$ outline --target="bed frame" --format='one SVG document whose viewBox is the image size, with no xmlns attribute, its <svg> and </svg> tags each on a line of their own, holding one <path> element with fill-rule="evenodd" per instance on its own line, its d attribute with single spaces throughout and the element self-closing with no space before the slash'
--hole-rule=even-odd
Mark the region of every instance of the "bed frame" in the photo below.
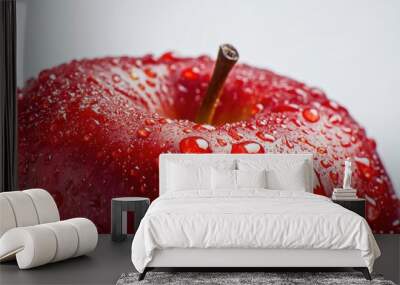
<svg viewBox="0 0 400 285">
<path fill-rule="evenodd" d="M 354 270 L 361 271 L 367 280 L 372 279 L 359 250 L 335 250 L 303 249 L 239 249 L 235 248 L 229 249 L 194 249 L 170 248 L 172 249 L 156 250 L 152 260 L 145 269 L 139 276 L 139 280 L 143 280 L 147 272 L 158 268 L 169 269 L 173 268 L 180 269 L 191 269 L 211 271 L 214 269 L 222 269 L 230 271 L 254 271 L 255 268 L 259 271 L 284 268 L 286 272 L 298 268 L 304 269 L 327 268 L 325 269 L 348 268 L 353 268 Z"/>
<path fill-rule="evenodd" d="M 213 269 L 228 268 L 232 271 L 242 271 L 258 269 L 262 270 L 274 268 L 284 268 L 290 270 L 290 268 L 341 268 L 345 267 L 361 271 L 367 280 L 371 280 L 371 276 L 359 250 L 340 250 L 318 249 L 266 249 L 230 248 L 218 249 L 212 248 L 208 249 L 186 248 L 172 248 L 168 249 L 156 250 L 152 260 L 145 269 L 139 276 L 139 280 L 143 280 L 148 271 L 158 268 L 173 268 L 196 269 L 200 268 L 205 269 Z M 313 158 L 312 154 L 239 154 L 235 155 L 227 154 L 162 154 L 159 159 L 159 184 L 160 196 L 166 192 L 165 186 L 167 171 L 166 166 L 168 160 L 186 160 L 201 164 L 212 164 L 216 161 L 232 161 L 238 159 L 259 159 L 271 161 L 284 160 L 294 161 L 301 160 L 306 160 L 310 165 L 308 174 L 309 180 L 309 187 L 307 191 L 312 192 L 314 184 L 312 166 Z"/>
</svg>

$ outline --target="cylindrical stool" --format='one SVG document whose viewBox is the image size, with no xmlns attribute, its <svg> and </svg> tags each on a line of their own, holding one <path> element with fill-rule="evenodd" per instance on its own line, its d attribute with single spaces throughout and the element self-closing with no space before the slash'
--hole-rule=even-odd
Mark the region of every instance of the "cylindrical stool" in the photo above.
<svg viewBox="0 0 400 285">
<path fill-rule="evenodd" d="M 111 231 L 112 241 L 122 241 L 126 239 L 127 217 L 127 212 L 130 211 L 134 212 L 134 226 L 136 231 L 141 220 L 144 216 L 150 204 L 150 200 L 148 198 L 140 197 L 121 197 L 119 198 L 113 198 L 111 202 Z"/>
</svg>

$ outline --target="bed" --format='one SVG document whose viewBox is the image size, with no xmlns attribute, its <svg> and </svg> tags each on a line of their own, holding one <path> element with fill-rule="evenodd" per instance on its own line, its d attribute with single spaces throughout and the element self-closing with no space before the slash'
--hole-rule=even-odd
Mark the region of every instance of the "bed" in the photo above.
<svg viewBox="0 0 400 285">
<path fill-rule="evenodd" d="M 136 269 L 141 273 L 138 279 L 143 279 L 147 271 L 155 268 L 212 267 L 236 268 L 241 271 L 245 268 L 296 267 L 351 267 L 362 271 L 365 277 L 369 280 L 374 261 L 381 254 L 368 225 L 364 218 L 334 203 L 328 198 L 312 193 L 315 185 L 312 154 L 239 154 L 235 155 L 223 154 L 161 154 L 159 160 L 159 186 L 160 196 L 151 204 L 136 233 L 132 245 L 132 261 Z"/>
</svg>

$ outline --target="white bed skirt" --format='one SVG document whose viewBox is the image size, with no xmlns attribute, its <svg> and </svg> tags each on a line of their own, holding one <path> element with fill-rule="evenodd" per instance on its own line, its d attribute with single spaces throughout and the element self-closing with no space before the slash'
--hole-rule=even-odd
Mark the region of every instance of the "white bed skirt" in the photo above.
<svg viewBox="0 0 400 285">
<path fill-rule="evenodd" d="M 155 250 L 153 258 L 147 267 L 365 267 L 367 266 L 361 255 L 360 250 L 340 250 L 318 249 L 222 249 L 217 249 L 171 248 L 169 249 Z"/>
</svg>

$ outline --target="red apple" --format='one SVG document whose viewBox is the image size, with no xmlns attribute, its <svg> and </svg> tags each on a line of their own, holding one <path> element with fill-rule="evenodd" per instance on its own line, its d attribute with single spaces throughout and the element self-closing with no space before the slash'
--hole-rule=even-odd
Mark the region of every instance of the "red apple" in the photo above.
<svg viewBox="0 0 400 285">
<path fill-rule="evenodd" d="M 29 81 L 19 92 L 19 170 L 20 188 L 39 187 L 47 189 L 55 198 L 63 218 L 80 216 L 87 217 L 95 222 L 101 233 L 110 232 L 110 201 L 112 197 L 125 196 L 145 196 L 153 199 L 158 196 L 158 157 L 160 153 L 286 153 L 311 152 L 315 154 L 314 168 L 318 183 L 313 191 L 318 194 L 330 196 L 333 188 L 341 185 L 344 161 L 347 157 L 354 158 L 356 166 L 352 185 L 358 189 L 358 195 L 367 199 L 367 218 L 374 232 L 400 233 L 400 204 L 391 182 L 377 153 L 375 141 L 367 137 L 365 130 L 354 120 L 345 108 L 327 98 L 323 91 L 267 70 L 239 64 L 235 66 L 226 81 L 211 126 L 194 122 L 205 95 L 215 62 L 205 55 L 195 58 L 179 58 L 168 52 L 158 58 L 148 55 L 140 58 L 128 57 L 113 57 L 75 61 L 42 71 L 37 78 Z"/>
</svg>

